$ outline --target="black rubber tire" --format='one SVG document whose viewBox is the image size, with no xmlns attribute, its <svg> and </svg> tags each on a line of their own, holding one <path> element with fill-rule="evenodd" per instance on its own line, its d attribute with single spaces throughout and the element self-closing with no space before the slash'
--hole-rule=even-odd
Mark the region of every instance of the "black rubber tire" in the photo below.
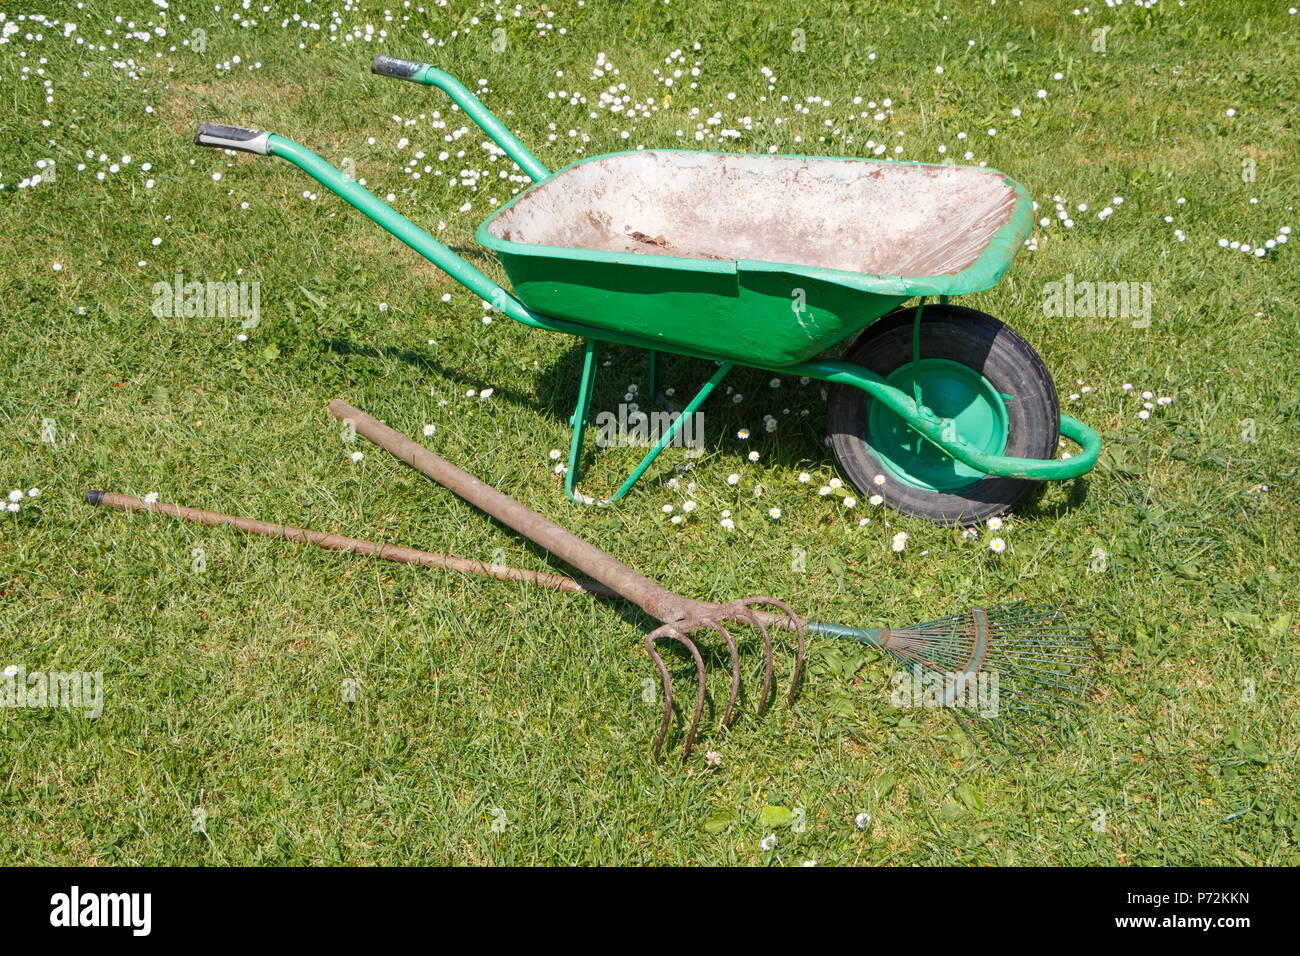
<svg viewBox="0 0 1300 956">
<path fill-rule="evenodd" d="M 1059 400 L 1050 375 L 1034 349 L 1011 328 L 994 317 L 972 309 L 950 305 L 925 306 L 921 327 L 921 357 L 948 359 L 980 372 L 998 392 L 1014 397 L 1006 406 L 1008 422 L 1007 456 L 1041 459 L 1055 458 L 1059 436 Z M 928 490 L 896 480 L 880 463 L 867 441 L 867 395 L 852 385 L 831 385 L 828 404 L 828 421 L 833 451 L 846 477 L 863 495 L 881 494 L 888 505 L 901 513 L 943 523 L 974 524 L 1011 511 L 1037 489 L 1039 481 L 989 476 L 949 493 Z M 902 308 L 885 316 L 863 331 L 843 359 L 886 377 L 912 360 L 912 333 L 915 308 Z M 873 483 L 877 476 L 884 476 L 883 486 Z"/>
</svg>

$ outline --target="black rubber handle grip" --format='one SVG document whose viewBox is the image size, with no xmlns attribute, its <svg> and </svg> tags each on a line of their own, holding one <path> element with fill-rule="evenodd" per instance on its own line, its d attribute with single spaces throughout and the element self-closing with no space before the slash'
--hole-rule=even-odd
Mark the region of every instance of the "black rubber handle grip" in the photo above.
<svg viewBox="0 0 1300 956">
<path fill-rule="evenodd" d="M 194 141 L 198 145 L 216 148 L 239 150 L 265 155 L 269 152 L 268 132 L 207 122 L 198 125 Z"/>
<path fill-rule="evenodd" d="M 371 66 L 371 73 L 403 79 L 413 79 L 416 73 L 427 65 L 425 64 L 381 54 L 373 59 Z"/>
</svg>

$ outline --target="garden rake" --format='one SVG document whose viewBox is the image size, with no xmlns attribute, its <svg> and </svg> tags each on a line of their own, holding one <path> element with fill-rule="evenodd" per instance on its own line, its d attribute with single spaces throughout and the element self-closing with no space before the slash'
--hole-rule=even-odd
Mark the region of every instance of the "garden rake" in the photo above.
<svg viewBox="0 0 1300 956">
<path fill-rule="evenodd" d="M 692 658 L 697 680 L 695 704 L 683 746 L 683 762 L 692 754 L 706 703 L 706 667 L 698 642 L 701 634 L 717 634 L 729 651 L 730 691 L 720 723 L 726 728 L 733 720 L 741 687 L 740 653 L 728 625 L 747 624 L 756 629 L 763 646 L 763 679 L 756 712 L 765 714 L 774 693 L 774 647 L 770 628 L 794 633 L 796 648 L 786 704 L 794 703 L 803 667 L 806 633 L 857 642 L 886 652 L 911 671 L 895 678 L 903 706 L 930 706 L 950 709 L 966 729 L 983 728 L 993 739 L 1013 749 L 1034 748 L 1059 725 L 1059 716 L 1084 704 L 1097 651 L 1089 636 L 1069 623 L 1061 606 L 1032 606 L 1022 602 L 999 609 L 973 609 L 957 615 L 901 629 L 863 628 L 801 618 L 784 601 L 760 595 L 723 604 L 696 600 L 676 594 L 351 405 L 335 399 L 328 411 L 367 439 L 551 553 L 596 579 L 591 581 L 534 572 L 178 506 L 96 491 L 86 493 L 89 502 L 135 511 L 155 511 L 212 525 L 225 524 L 242 530 L 395 560 L 540 585 L 557 590 L 626 598 L 661 623 L 645 637 L 645 647 L 660 676 L 665 705 L 652 751 L 659 756 L 671 725 L 674 702 L 673 680 L 657 645 L 662 641 L 676 642 Z"/>
</svg>

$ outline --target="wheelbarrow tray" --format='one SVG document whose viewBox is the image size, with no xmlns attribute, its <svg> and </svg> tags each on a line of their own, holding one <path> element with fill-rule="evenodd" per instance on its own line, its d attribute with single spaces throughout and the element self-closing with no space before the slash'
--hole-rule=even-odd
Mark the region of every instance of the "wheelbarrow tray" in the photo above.
<svg viewBox="0 0 1300 956">
<path fill-rule="evenodd" d="M 972 293 L 992 287 L 1006 271 L 1031 228 L 1031 201 L 1024 188 L 999 172 L 984 168 L 847 158 L 739 154 L 673 150 L 646 150 L 594 156 L 566 166 L 518 195 L 478 227 L 477 241 L 497 254 L 519 299 L 536 313 L 650 339 L 665 351 L 681 348 L 737 363 L 774 367 L 800 362 L 851 336 L 910 297 Z"/>
</svg>

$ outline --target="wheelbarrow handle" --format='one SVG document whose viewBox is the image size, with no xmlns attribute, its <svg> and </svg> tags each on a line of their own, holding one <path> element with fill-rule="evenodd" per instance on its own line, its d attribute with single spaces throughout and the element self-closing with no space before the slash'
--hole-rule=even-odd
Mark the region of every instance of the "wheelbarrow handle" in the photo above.
<svg viewBox="0 0 1300 956">
<path fill-rule="evenodd" d="M 395 57 L 384 54 L 379 54 L 372 60 L 371 71 L 376 74 L 402 79 L 413 80 L 415 76 L 425 65 L 418 62 Z"/>
<path fill-rule="evenodd" d="M 199 128 L 194 141 L 200 145 L 236 149 L 284 158 L 300 168 L 323 186 L 333 192 L 500 311 L 522 323 L 539 328 L 552 327 L 545 318 L 532 312 L 493 280 L 419 226 L 396 211 L 350 177 L 304 146 L 277 134 L 204 122 Z"/>
<path fill-rule="evenodd" d="M 535 183 L 550 177 L 550 171 L 527 148 L 464 84 L 449 73 L 431 65 L 381 54 L 372 59 L 371 69 L 373 73 L 437 87 L 447 93 L 461 110 L 483 130 Z"/>
<path fill-rule="evenodd" d="M 198 126 L 194 140 L 195 144 L 208 147 L 238 150 L 264 155 L 269 153 L 269 133 L 262 131 L 208 122 L 204 122 Z"/>
</svg>

